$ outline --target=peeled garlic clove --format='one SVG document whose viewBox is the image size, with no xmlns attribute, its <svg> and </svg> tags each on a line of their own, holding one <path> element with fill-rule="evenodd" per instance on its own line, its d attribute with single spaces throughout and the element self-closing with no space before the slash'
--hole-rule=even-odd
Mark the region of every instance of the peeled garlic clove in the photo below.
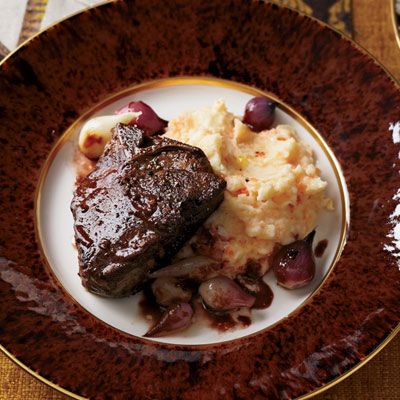
<svg viewBox="0 0 400 400">
<path fill-rule="evenodd" d="M 202 283 L 199 288 L 199 293 L 206 305 L 212 309 L 218 311 L 227 311 L 242 307 L 252 307 L 256 298 L 247 293 L 237 284 L 231 279 L 224 276 L 219 276 Z"/>
<path fill-rule="evenodd" d="M 174 278 L 163 277 L 157 279 L 152 283 L 151 288 L 157 303 L 158 304 L 167 307 L 173 304 L 180 303 L 184 303 L 189 302 L 192 296 L 191 290 L 182 286 L 178 280 Z"/>
<path fill-rule="evenodd" d="M 193 314 L 193 309 L 189 303 L 180 303 L 170 307 L 166 312 L 165 311 L 159 320 L 143 337 L 157 337 L 164 336 L 170 333 L 175 331 L 180 330 L 187 328 L 190 324 Z"/>
<path fill-rule="evenodd" d="M 112 135 L 112 131 L 118 123 L 130 124 L 140 116 L 140 112 L 127 112 L 122 114 L 106 116 L 101 116 L 93 118 L 87 121 L 82 128 L 79 137 L 79 148 L 82 153 L 89 158 L 93 159 L 98 158 L 101 156 L 107 143 L 111 140 Z"/>
</svg>

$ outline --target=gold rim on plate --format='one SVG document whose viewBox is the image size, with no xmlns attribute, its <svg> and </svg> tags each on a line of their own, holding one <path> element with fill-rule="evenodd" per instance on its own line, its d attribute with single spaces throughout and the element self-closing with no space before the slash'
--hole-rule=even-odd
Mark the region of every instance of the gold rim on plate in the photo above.
<svg viewBox="0 0 400 400">
<path fill-rule="evenodd" d="M 273 94 L 244 84 L 212 77 L 174 77 L 144 82 L 125 89 L 108 97 L 81 115 L 60 137 L 54 145 L 40 171 L 38 183 L 36 187 L 34 204 L 35 226 L 35 233 L 39 248 L 45 261 L 48 271 L 65 291 L 73 301 L 98 320 L 114 329 L 120 329 L 102 320 L 79 303 L 75 299 L 58 278 L 50 264 L 43 238 L 41 226 L 40 207 L 42 189 L 52 163 L 63 145 L 76 134 L 83 123 L 104 107 L 126 96 L 151 89 L 174 86 L 180 86 L 193 84 L 227 88 L 253 95 L 262 95 L 277 103 L 279 108 L 298 122 L 312 136 L 324 153 L 333 170 L 339 190 L 342 213 L 339 242 L 332 261 L 326 273 L 320 283 L 308 297 L 294 310 L 284 317 L 270 325 L 258 331 L 240 337 L 241 339 L 248 338 L 261 334 L 275 326 L 285 318 L 293 316 L 297 310 L 308 303 L 319 291 L 328 278 L 339 259 L 346 243 L 350 220 L 350 208 L 348 192 L 344 176 L 340 165 L 333 152 L 319 133 L 310 123 L 291 107 L 283 102 Z M 200 349 L 229 343 L 238 339 L 232 339 L 211 344 L 188 344 L 180 346 L 190 349 Z M 142 340 L 154 343 L 151 339 L 141 337 Z M 172 344 L 162 343 L 167 347 Z"/>
</svg>

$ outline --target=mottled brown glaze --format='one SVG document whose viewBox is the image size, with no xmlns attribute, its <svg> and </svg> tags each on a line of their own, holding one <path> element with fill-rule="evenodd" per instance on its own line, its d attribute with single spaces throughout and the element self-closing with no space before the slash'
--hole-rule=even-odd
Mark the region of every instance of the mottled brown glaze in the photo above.
<svg viewBox="0 0 400 400">
<path fill-rule="evenodd" d="M 336 33 L 294 12 L 261 2 L 217 0 L 170 1 L 150 0 L 111 3 L 76 16 L 45 32 L 5 62 L 0 71 L 0 139 L 2 154 L 0 162 L 1 202 L 0 225 L 0 342 L 25 364 L 46 378 L 75 393 L 97 399 L 288 399 L 307 393 L 338 376 L 366 357 L 400 322 L 400 272 L 398 263 L 399 249 L 394 247 L 390 235 L 396 220 L 391 216 L 399 200 L 394 197 L 399 188 L 399 145 L 393 143 L 388 126 L 400 117 L 400 91 L 379 66 Z M 142 81 L 178 75 L 208 75 L 249 84 L 272 92 L 307 118 L 322 134 L 341 162 L 351 196 L 351 221 L 349 238 L 341 258 L 321 290 L 289 319 L 251 337 L 216 345 L 196 348 L 157 344 L 121 333 L 89 315 L 67 295 L 47 271 L 34 232 L 34 194 L 40 169 L 56 140 L 80 114 L 108 95 Z"/>
</svg>

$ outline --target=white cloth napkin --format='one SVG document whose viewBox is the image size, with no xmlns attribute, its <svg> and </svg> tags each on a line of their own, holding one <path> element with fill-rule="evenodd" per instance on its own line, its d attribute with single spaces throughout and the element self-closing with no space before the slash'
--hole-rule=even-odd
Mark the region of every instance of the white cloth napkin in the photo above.
<svg viewBox="0 0 400 400">
<path fill-rule="evenodd" d="M 24 36 L 34 34 L 37 30 L 45 28 L 57 21 L 67 16 L 102 2 L 102 0 L 0 0 L 0 51 L 0 55 L 4 53 L 7 49 L 11 51 L 17 47 L 22 38 L 21 31 L 30 24 L 32 31 L 28 31 Z"/>
<path fill-rule="evenodd" d="M 6 0 L 0 0 L 0 42 L 10 50 L 16 47 L 21 29 L 26 7 L 27 3 L 27 0 L 18 0 L 14 1 Z"/>
</svg>

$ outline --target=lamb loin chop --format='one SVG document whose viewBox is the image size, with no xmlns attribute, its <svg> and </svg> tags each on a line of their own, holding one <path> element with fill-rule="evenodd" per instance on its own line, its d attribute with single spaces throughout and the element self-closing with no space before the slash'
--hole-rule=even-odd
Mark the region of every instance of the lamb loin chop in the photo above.
<svg viewBox="0 0 400 400">
<path fill-rule="evenodd" d="M 75 238 L 79 256 L 80 274 L 83 285 L 91 292 L 108 297 L 122 297 L 139 290 L 150 270 L 154 270 L 164 265 L 196 231 L 217 207 L 223 199 L 223 192 L 226 184 L 223 179 L 215 175 L 204 153 L 198 148 L 158 136 L 147 136 L 139 127 L 117 124 L 112 138 L 98 162 L 94 171 L 81 181 L 75 192 L 71 207 L 74 218 Z"/>
</svg>

